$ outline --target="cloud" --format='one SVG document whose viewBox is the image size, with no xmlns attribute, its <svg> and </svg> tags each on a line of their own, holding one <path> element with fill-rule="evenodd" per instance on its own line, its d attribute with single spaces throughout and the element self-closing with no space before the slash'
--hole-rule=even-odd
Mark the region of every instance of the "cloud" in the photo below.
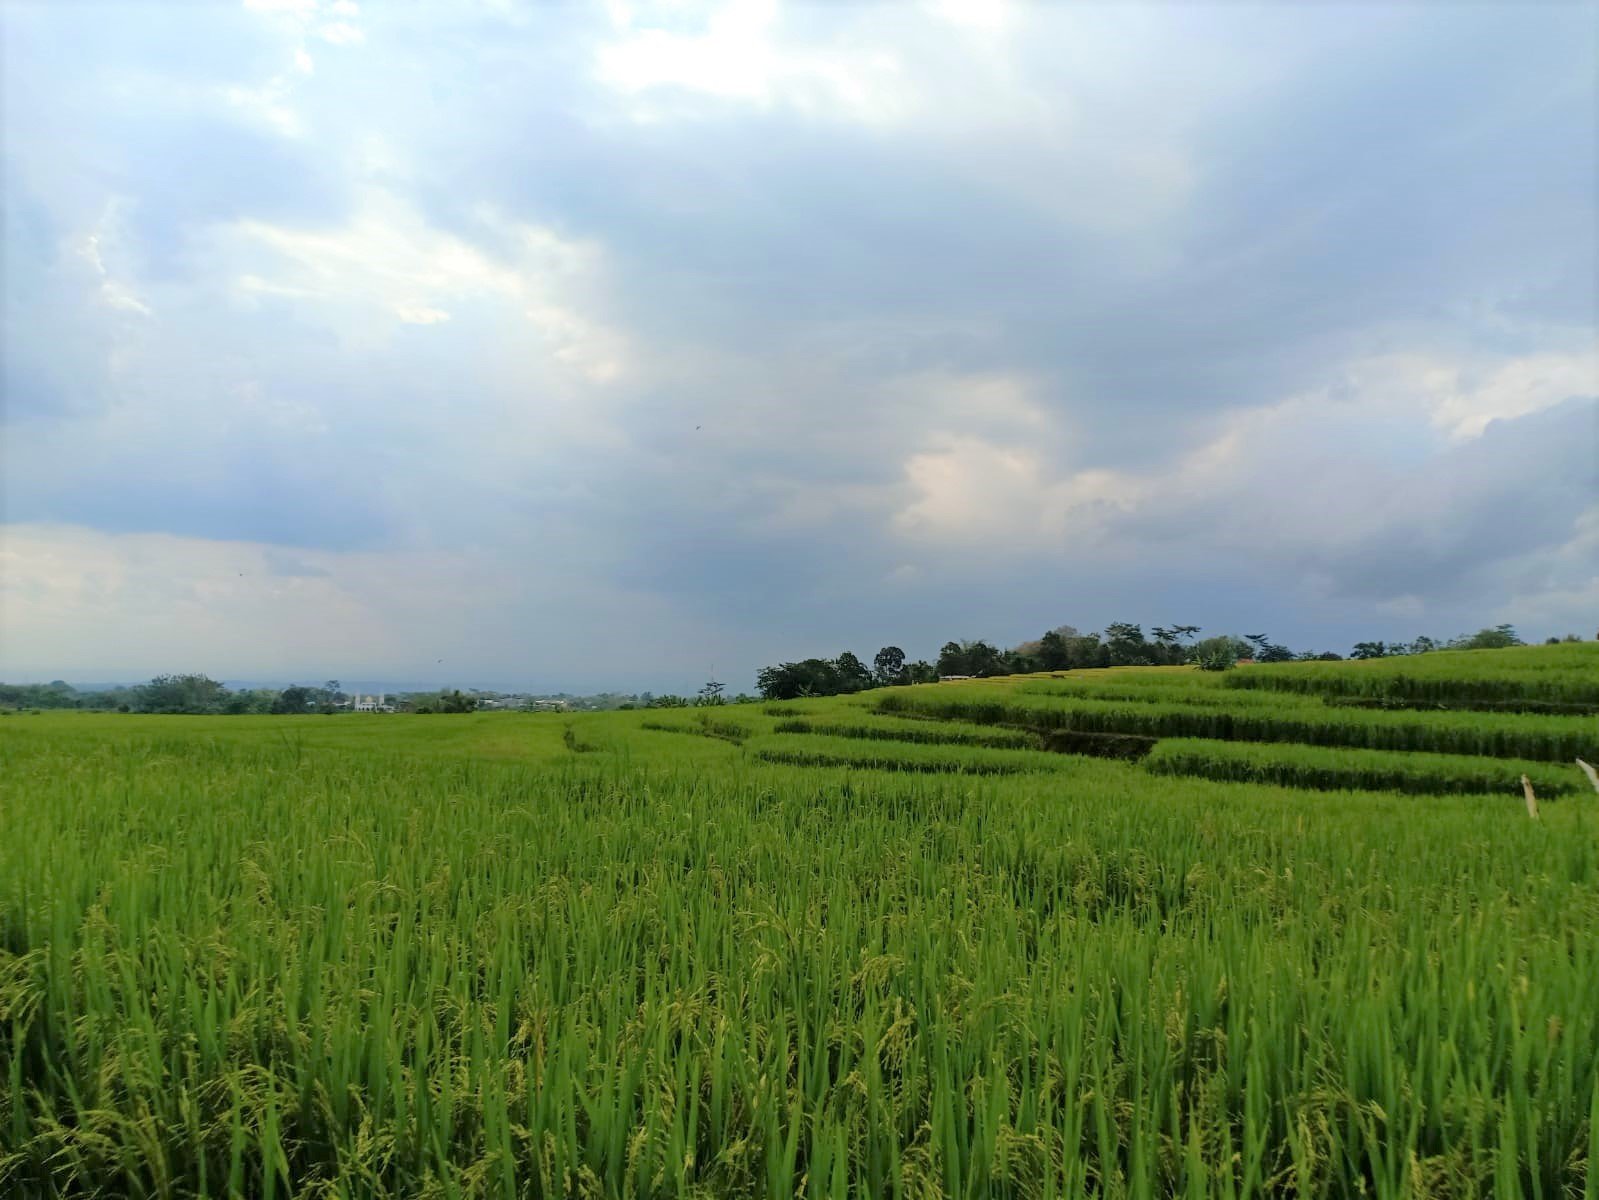
<svg viewBox="0 0 1599 1200">
<path fill-rule="evenodd" d="M 365 36 L 360 28 L 348 22 L 339 21 L 328 23 L 317 28 L 316 35 L 322 40 L 331 44 L 342 46 L 359 44 L 365 40 Z"/>
<path fill-rule="evenodd" d="M 48 672 L 75 662 L 116 678 L 139 679 L 168 670 L 198 670 L 220 677 L 284 679 L 364 676 L 381 663 L 381 676 L 421 684 L 463 685 L 478 681 L 559 690 L 585 686 L 664 687 L 707 670 L 724 641 L 700 619 L 594 579 L 569 582 L 552 575 L 529 589 L 518 566 L 496 553 L 472 549 L 326 553 L 246 541 L 178 537 L 162 534 L 110 534 L 77 526 L 12 524 L 0 535 L 0 624 L 6 631 L 28 630 L 27 640 L 4 639 L 5 667 L 8 672 Z M 598 660 L 566 632 L 584 617 L 608 622 L 623 659 Z M 490 666 L 480 655 L 485 636 L 536 648 L 540 665 Z M 254 631 L 253 640 L 238 637 L 241 626 Z"/>
<path fill-rule="evenodd" d="M 76 252 L 100 281 L 98 291 L 102 302 L 110 308 L 147 317 L 153 315 L 149 306 L 135 294 L 129 284 L 112 275 L 105 262 L 105 253 L 117 254 L 120 250 L 124 235 L 121 226 L 121 212 L 124 206 L 119 199 L 113 198 L 107 205 L 93 231 L 83 236 L 76 246 Z"/>
<path fill-rule="evenodd" d="M 777 657 L 894 642 L 922 654 L 953 635 L 1016 639 L 1066 620 L 1085 628 L 1118 618 L 1252 624 L 1287 642 L 1451 632 L 1503 618 L 1562 633 L 1591 621 L 1595 436 L 1595 75 L 1581 11 L 989 5 L 543 7 L 252 0 L 246 6 L 110 10 L 89 26 L 44 5 L 5 9 L 4 513 L 12 576 L 0 674 L 22 644 L 87 670 L 143 646 L 173 666 L 188 636 L 205 667 L 260 675 L 270 660 L 364 674 L 444 636 L 464 668 L 622 680 L 652 662 L 686 688 L 713 662 L 727 678 Z M 326 637 L 298 605 L 336 614 Z"/>
<path fill-rule="evenodd" d="M 1435 365 L 1428 373 L 1428 382 L 1435 386 L 1434 421 L 1458 438 L 1480 436 L 1492 422 L 1536 413 L 1573 397 L 1599 395 L 1599 359 L 1590 348 L 1573 352 L 1550 352 L 1520 357 L 1489 369 L 1485 375 L 1474 374 L 1469 366 Z"/>
<path fill-rule="evenodd" d="M 239 289 L 251 294 L 293 297 L 308 305 L 319 305 L 352 335 L 370 333 L 373 315 L 383 312 L 406 324 L 429 325 L 452 319 L 446 304 L 488 306 L 518 315 L 546 345 L 553 360 L 595 382 L 612 381 L 626 369 L 626 349 L 621 337 L 572 307 L 569 293 L 589 287 L 601 267 L 601 252 L 593 245 L 563 239 L 547 229 L 502 220 L 485 211 L 478 220 L 500 244 L 497 256 L 486 253 L 470 242 L 429 227 L 419 214 L 386 192 L 370 190 L 352 220 L 340 229 L 307 230 L 247 220 L 216 230 L 217 256 L 226 261 L 249 262 L 256 268 L 237 276 Z"/>
<path fill-rule="evenodd" d="M 625 7 L 615 9 L 618 36 L 598 51 L 595 74 L 607 85 L 634 98 L 633 115 L 652 120 L 665 111 L 650 105 L 648 93 L 668 89 L 765 107 L 780 104 L 806 114 L 833 115 L 874 123 L 895 121 L 905 116 L 913 101 L 905 88 L 896 58 L 888 49 L 861 50 L 846 44 L 785 46 L 779 31 L 783 14 L 774 0 L 734 0 L 713 12 L 698 31 L 686 32 L 646 25 L 647 19 Z"/>
<path fill-rule="evenodd" d="M 1145 488 L 1139 482 L 1113 471 L 1087 470 L 1050 480 L 1044 458 L 1020 447 L 1005 448 L 973 439 L 949 439 L 939 448 L 911 456 L 904 469 L 916 498 L 895 517 L 895 527 L 911 538 L 929 540 L 941 546 L 957 545 L 991 554 L 1035 552 L 1041 545 L 1069 545 L 1095 538 L 1101 533 L 1105 512 L 1129 508 Z"/>
</svg>

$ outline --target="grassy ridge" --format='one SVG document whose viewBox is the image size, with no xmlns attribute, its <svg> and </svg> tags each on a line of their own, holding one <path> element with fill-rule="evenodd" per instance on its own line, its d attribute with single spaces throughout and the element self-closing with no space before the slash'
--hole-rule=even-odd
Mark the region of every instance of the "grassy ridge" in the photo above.
<svg viewBox="0 0 1599 1200">
<path fill-rule="evenodd" d="M 1058 701 L 1031 696 L 1021 703 L 988 692 L 954 693 L 900 691 L 885 693 L 878 702 L 880 711 L 985 724 L 1024 725 L 1089 733 L 1115 733 L 1154 737 L 1186 737 L 1521 758 L 1547 762 L 1599 757 L 1599 725 L 1587 718 L 1446 712 L 1424 714 L 1356 709 L 1330 709 L 1318 703 L 1282 703 L 1267 709 L 1232 710 L 1164 701 L 1130 702 L 1085 700 Z"/>
<path fill-rule="evenodd" d="M 1261 745 L 1202 739 L 1165 739 L 1144 760 L 1144 767 L 1157 774 L 1194 776 L 1223 781 L 1271 784 L 1325 790 L 1358 789 L 1427 794 L 1494 794 L 1521 797 L 1521 776 L 1527 775 L 1539 796 L 1556 796 L 1587 788 L 1574 767 L 1501 759 L 1419 753 L 1400 753 L 1279 744 Z"/>
<path fill-rule="evenodd" d="M 0 1190 L 9 1195 L 678 1196 L 1582 1196 L 1599 1107 L 1599 857 L 1573 806 L 1553 806 L 1543 824 L 1505 819 L 1481 801 L 1349 795 L 1323 807 L 1274 789 L 1157 778 L 1129 766 L 1072 758 L 1070 772 L 992 779 L 872 776 L 742 764 L 717 740 L 634 735 L 702 757 L 679 768 L 624 769 L 616 757 L 563 754 L 557 725 L 542 765 L 173 737 L 159 749 L 120 739 L 112 718 L 96 747 L 0 733 Z M 622 742 L 636 721 L 577 722 L 583 739 Z"/>
</svg>

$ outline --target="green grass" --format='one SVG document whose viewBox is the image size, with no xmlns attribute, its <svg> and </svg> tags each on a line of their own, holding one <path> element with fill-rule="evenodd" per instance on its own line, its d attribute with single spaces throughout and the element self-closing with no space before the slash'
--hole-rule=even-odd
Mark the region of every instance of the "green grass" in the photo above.
<svg viewBox="0 0 1599 1200">
<path fill-rule="evenodd" d="M 939 723 L 875 715 L 872 695 L 720 711 L 344 718 L 147 718 L 66 714 L 0 719 L 0 1195 L 22 1197 L 1230 1197 L 1593 1197 L 1599 1133 L 1599 796 L 1576 790 L 1529 820 L 1509 776 L 1527 771 L 1545 796 L 1576 774 L 1570 766 L 1270 743 L 1164 741 L 1140 764 L 949 740 L 1022 731 L 951 725 L 938 742 L 904 740 Z M 1165 690 L 1160 700 L 1084 699 L 1119 711 L 1212 710 L 1179 695 L 1232 690 L 1170 672 L 1110 672 L 1097 687 Z M 1021 691 L 1022 682 L 920 686 L 891 696 L 1066 710 L 1075 702 Z M 1319 791 L 1158 773 L 1175 767 L 1263 773 Z M 1480 796 L 1401 794 L 1414 783 L 1494 783 Z M 1443 729 L 1461 713 L 1401 715 Z M 1325 719 L 1395 716 L 1317 707 Z M 1552 719 L 1480 714 L 1493 726 Z"/>
</svg>

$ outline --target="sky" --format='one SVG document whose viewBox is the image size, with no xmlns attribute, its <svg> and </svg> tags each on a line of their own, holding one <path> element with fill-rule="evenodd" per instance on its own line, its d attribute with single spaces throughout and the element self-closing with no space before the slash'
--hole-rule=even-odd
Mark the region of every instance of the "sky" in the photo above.
<svg viewBox="0 0 1599 1200">
<path fill-rule="evenodd" d="M 0 679 L 107 680 L 181 670 L 252 679 L 364 678 L 549 690 L 750 688 L 759 665 L 896 643 L 918 658 L 963 637 L 1012 645 L 1052 627 L 1183 623 L 1345 653 L 1354 640 L 1449 636 L 1506 621 L 1535 638 L 1599 629 L 1599 362 L 1596 358 L 1599 5 L 908 4 L 358 4 L 348 0 L 3 5 L 4 374 L 0 434 Z"/>
</svg>

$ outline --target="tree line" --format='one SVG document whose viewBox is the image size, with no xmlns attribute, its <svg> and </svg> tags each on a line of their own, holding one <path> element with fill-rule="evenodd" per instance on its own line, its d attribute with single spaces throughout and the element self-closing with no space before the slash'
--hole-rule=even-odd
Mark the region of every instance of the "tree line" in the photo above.
<svg viewBox="0 0 1599 1200">
<path fill-rule="evenodd" d="M 1262 633 L 1198 637 L 1203 628 L 1186 623 L 1152 627 L 1147 635 L 1139 623 L 1113 622 L 1101 632 L 1082 633 L 1066 624 L 1005 650 L 983 640 L 945 642 L 934 661 L 908 661 L 904 649 L 888 645 L 877 652 L 870 669 L 849 650 L 832 659 L 812 658 L 765 667 L 756 674 L 761 697 L 770 700 L 845 694 L 877 687 L 923 683 L 952 678 L 983 678 L 1035 672 L 1123 666 L 1194 666 L 1209 670 L 1228 670 L 1240 662 L 1341 661 L 1345 656 L 1331 651 L 1295 651 Z M 1511 625 L 1502 625 L 1444 641 L 1422 635 L 1411 642 L 1362 641 L 1354 645 L 1348 657 L 1362 659 L 1425 653 L 1445 649 L 1459 650 L 1502 648 L 1524 644 Z"/>
<path fill-rule="evenodd" d="M 694 707 L 844 694 L 879 687 L 935 682 L 941 679 L 1132 665 L 1162 666 L 1191 665 L 1210 670 L 1228 670 L 1240 661 L 1275 662 L 1343 659 L 1337 652 L 1294 651 L 1263 634 L 1223 635 L 1201 638 L 1199 625 L 1152 626 L 1147 636 L 1139 623 L 1114 622 L 1101 631 L 1084 634 L 1067 624 L 1005 650 L 983 640 L 946 642 L 934 660 L 908 660 L 905 650 L 893 645 L 880 648 L 869 667 L 850 650 L 831 659 L 818 657 L 764 667 L 757 674 L 758 697 L 742 694 L 726 698 L 724 684 L 711 679 L 693 696 L 642 694 L 619 709 Z M 139 685 L 82 691 L 61 680 L 35 684 L 0 684 L 0 709 L 78 709 L 163 714 L 331 714 L 347 707 L 351 699 L 336 680 L 276 689 L 231 688 L 203 674 L 163 674 Z M 1446 640 L 1421 635 L 1410 642 L 1358 641 L 1347 656 L 1354 659 L 1384 658 L 1446 650 L 1498 649 L 1525 644 L 1510 624 L 1503 624 Z M 395 696 L 398 709 L 421 713 L 466 713 L 478 709 L 478 698 L 457 690 Z M 1576 634 L 1546 642 L 1578 642 Z"/>
<path fill-rule="evenodd" d="M 131 686 L 81 691 L 58 679 L 47 684 L 0 684 L 0 707 L 44 709 L 79 709 L 160 714 L 220 715 L 330 713 L 351 699 L 333 679 L 319 686 L 294 685 L 281 689 L 233 689 L 199 672 L 159 675 L 145 683 Z"/>
</svg>

